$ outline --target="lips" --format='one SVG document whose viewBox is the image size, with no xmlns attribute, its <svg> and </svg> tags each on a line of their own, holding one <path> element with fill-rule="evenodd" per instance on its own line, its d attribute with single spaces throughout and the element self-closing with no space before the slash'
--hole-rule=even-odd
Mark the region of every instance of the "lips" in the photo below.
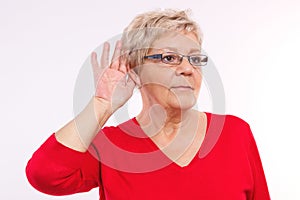
<svg viewBox="0 0 300 200">
<path fill-rule="evenodd" d="M 190 86 L 178 85 L 180 86 L 172 86 L 171 89 L 175 89 L 184 90 L 193 90 L 195 89 Z"/>
</svg>

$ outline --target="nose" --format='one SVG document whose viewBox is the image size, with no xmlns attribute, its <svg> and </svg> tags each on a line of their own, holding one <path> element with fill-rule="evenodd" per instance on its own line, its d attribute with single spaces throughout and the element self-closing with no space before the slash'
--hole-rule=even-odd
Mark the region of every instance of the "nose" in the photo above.
<svg viewBox="0 0 300 200">
<path fill-rule="evenodd" d="M 194 66 L 192 66 L 186 57 L 184 57 L 180 65 L 177 66 L 176 70 L 176 74 L 177 76 L 182 75 L 188 76 L 193 74 L 195 69 Z"/>
</svg>

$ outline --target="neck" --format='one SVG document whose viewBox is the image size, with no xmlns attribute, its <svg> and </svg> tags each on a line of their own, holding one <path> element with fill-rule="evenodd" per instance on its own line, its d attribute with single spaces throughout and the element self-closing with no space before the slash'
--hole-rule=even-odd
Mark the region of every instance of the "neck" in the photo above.
<svg viewBox="0 0 300 200">
<path fill-rule="evenodd" d="M 176 134 L 178 130 L 186 126 L 189 122 L 192 114 L 196 112 L 190 109 L 186 110 L 170 108 L 166 108 L 158 104 L 153 104 L 150 106 L 144 105 L 142 110 L 136 118 L 144 132 L 150 137 L 157 136 L 158 134 L 163 135 L 169 138 L 173 138 Z"/>
</svg>

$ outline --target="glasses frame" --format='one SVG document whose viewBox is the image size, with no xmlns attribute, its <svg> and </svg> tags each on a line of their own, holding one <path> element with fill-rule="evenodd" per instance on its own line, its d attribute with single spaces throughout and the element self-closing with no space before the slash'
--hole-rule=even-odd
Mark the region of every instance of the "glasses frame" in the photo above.
<svg viewBox="0 0 300 200">
<path fill-rule="evenodd" d="M 207 65 L 208 60 L 208 56 L 207 56 L 203 54 L 188 55 L 184 55 L 179 53 L 173 52 L 165 52 L 160 54 L 156 54 L 148 55 L 144 56 L 144 59 L 152 59 L 159 60 L 164 63 L 170 65 L 180 65 L 182 63 L 183 59 L 183 57 L 186 57 L 191 65 L 193 66 L 197 66 L 198 67 Z M 180 62 L 175 64 L 175 63 L 173 64 L 165 62 L 163 59 L 165 54 L 174 54 L 178 55 L 180 59 L 179 60 Z M 198 65 L 192 64 L 191 60 L 192 59 L 190 58 L 195 56 L 204 56 L 204 58 L 206 61 L 204 65 Z"/>
</svg>

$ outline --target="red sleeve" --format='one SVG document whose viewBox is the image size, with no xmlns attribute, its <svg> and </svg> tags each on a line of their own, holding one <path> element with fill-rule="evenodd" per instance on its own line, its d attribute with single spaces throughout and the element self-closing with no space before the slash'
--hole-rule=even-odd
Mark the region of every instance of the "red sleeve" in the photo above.
<svg viewBox="0 0 300 200">
<path fill-rule="evenodd" d="M 95 158 L 87 150 L 85 153 L 79 152 L 65 146 L 58 142 L 53 133 L 39 148 L 28 162 L 26 168 L 26 173 L 28 180 L 33 187 L 41 192 L 52 195 L 65 195 L 88 191 L 95 187 L 99 186 L 99 161 Z"/>
<path fill-rule="evenodd" d="M 252 192 L 247 199 L 256 200 L 270 200 L 270 197 L 266 180 L 262 164 L 257 146 L 251 130 L 249 126 L 248 132 L 249 134 L 249 159 L 252 171 L 252 172 L 254 183 L 253 191 Z"/>
</svg>

